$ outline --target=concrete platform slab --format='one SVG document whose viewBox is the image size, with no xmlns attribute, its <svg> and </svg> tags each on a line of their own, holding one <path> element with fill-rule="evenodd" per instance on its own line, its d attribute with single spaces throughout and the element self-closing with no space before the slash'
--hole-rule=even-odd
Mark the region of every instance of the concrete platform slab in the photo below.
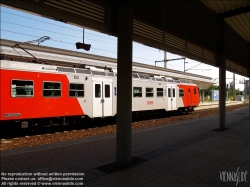
<svg viewBox="0 0 250 187">
<path fill-rule="evenodd" d="M 112 170 L 112 165 L 115 161 L 115 134 L 105 135 L 51 144 L 5 151 L 1 151 L 1 172 L 7 173 L 22 172 L 29 172 L 33 174 L 37 172 L 46 173 L 85 173 L 83 180 L 84 186 L 236 186 L 250 186 L 250 138 L 249 134 L 250 130 L 250 122 L 248 108 L 232 111 L 226 114 L 226 126 L 229 130 L 221 131 L 217 131 L 218 116 L 216 115 L 166 125 L 162 125 L 140 129 L 133 130 L 132 139 L 132 154 L 137 164 L 129 168 L 122 170 Z M 246 180 L 237 183 L 228 178 L 223 177 L 224 172 L 239 172 L 246 174 Z M 81 186 L 80 183 L 74 183 L 66 186 Z M 34 177 L 36 182 L 39 182 L 38 178 Z M 55 182 L 49 180 L 44 182 Z"/>
<path fill-rule="evenodd" d="M 214 108 L 218 108 L 219 106 L 219 102 L 217 101 L 210 101 L 212 102 L 208 102 L 200 103 L 199 106 L 194 109 L 195 110 L 200 110 Z M 226 106 L 230 106 L 242 104 L 245 102 L 239 101 L 226 101 Z"/>
</svg>

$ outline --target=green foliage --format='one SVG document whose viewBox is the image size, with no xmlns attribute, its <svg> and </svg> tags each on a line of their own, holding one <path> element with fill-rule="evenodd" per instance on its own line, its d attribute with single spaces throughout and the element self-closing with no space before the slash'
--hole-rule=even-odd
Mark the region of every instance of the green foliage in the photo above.
<svg viewBox="0 0 250 187">
<path fill-rule="evenodd" d="M 213 85 L 211 86 L 207 89 L 204 91 L 204 93 L 205 97 L 210 96 L 211 96 L 211 90 L 219 90 L 219 86 L 217 85 Z"/>
<path fill-rule="evenodd" d="M 210 86 L 208 89 L 207 88 L 204 92 L 205 97 L 210 96 L 211 98 L 211 90 L 219 90 L 219 86 L 217 85 L 214 85 Z M 226 87 L 226 91 L 230 91 L 229 92 L 230 98 L 230 100 L 232 96 L 233 98 L 233 87 L 229 87 L 231 88 L 228 90 Z M 240 95 L 241 93 L 239 89 L 236 89 L 236 95 Z"/>
</svg>

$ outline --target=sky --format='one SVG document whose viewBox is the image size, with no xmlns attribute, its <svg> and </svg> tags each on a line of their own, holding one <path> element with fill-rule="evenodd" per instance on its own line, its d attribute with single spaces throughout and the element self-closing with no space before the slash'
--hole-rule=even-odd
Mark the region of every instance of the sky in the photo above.
<svg viewBox="0 0 250 187">
<path fill-rule="evenodd" d="M 76 51 L 81 51 L 76 49 L 75 43 L 83 41 L 83 29 L 79 27 L 49 19 L 19 11 L 1 6 L 0 5 L 1 11 L 0 20 L 1 18 L 1 31 L 0 35 L 2 39 L 6 39 L 21 42 L 25 42 L 38 39 L 44 36 L 52 38 L 40 44 L 40 45 Z M 83 51 L 81 52 L 92 54 L 108 57 L 117 58 L 117 38 L 109 35 L 87 29 L 84 29 L 84 43 L 92 45 L 90 51 Z M 154 65 L 156 61 L 164 60 L 164 51 L 133 42 L 133 62 L 137 62 L 145 64 Z M 186 59 L 185 68 L 187 72 L 211 77 L 217 82 L 219 81 L 219 71 L 217 67 L 210 66 L 191 59 Z M 175 70 L 184 71 L 184 60 L 177 60 L 175 61 L 171 61 L 167 63 L 167 67 Z M 236 74 L 236 89 L 243 90 L 244 86 L 240 84 L 238 84 L 240 79 L 249 79 Z M 232 82 L 233 73 L 226 71 L 226 83 Z M 183 57 L 178 55 L 167 52 L 167 59 L 173 59 Z M 156 63 L 156 65 L 162 67 L 164 66 L 163 62 Z"/>
</svg>

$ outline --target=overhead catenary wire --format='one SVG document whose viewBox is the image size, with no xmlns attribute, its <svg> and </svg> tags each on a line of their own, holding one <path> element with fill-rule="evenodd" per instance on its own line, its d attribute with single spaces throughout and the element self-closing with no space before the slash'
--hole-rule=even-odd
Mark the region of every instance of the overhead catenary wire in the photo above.
<svg viewBox="0 0 250 187">
<path fill-rule="evenodd" d="M 67 29 L 72 30 L 79 32 L 82 32 L 82 30 L 78 30 L 73 28 L 71 28 L 64 26 L 56 24 L 43 21 L 37 19 L 31 18 L 17 14 L 12 13 L 4 11 L 1 12 L 5 13 L 10 14 L 20 17 L 21 17 L 32 20 L 37 21 L 48 24 L 60 27 L 63 27 Z M 85 33 L 92 35 L 93 35 L 104 38 L 112 40 L 116 40 L 116 39 L 103 36 L 98 35 L 93 33 L 87 32 Z"/>
<path fill-rule="evenodd" d="M 186 71 L 190 70 L 195 67 L 198 67 L 196 66 L 203 64 L 201 63 L 198 64 L 192 67 L 185 70 Z"/>
<path fill-rule="evenodd" d="M 83 38 L 81 37 L 67 34 L 65 34 L 62 32 L 58 32 L 42 29 L 33 27 L 19 24 L 9 22 L 3 21 L 2 22 L 14 25 L 25 27 L 29 28 L 43 31 L 53 33 L 55 34 L 68 36 L 78 38 Z M 104 43 L 108 44 L 117 45 L 114 43 L 112 43 L 100 41 L 87 38 L 86 39 L 93 41 Z"/>
<path fill-rule="evenodd" d="M 83 37 L 79 37 L 75 36 L 62 33 L 58 32 L 51 31 L 43 29 L 41 29 L 29 26 L 19 24 L 15 23 L 8 22 L 6 21 L 2 21 L 2 22 L 15 25 L 35 29 L 47 32 L 56 33 L 54 34 L 69 36 L 77 38 L 81 38 Z M 15 33 L 18 34 L 22 34 L 28 36 L 34 37 L 38 37 L 40 36 L 36 36 L 20 33 L 11 31 L 3 30 L 2 31 Z M 155 60 L 152 59 L 148 59 L 140 57 L 134 56 L 132 57 L 145 60 L 152 62 Z M 103 43 L 113 44 L 111 45 L 117 45 L 113 43 L 104 42 L 96 40 L 86 38 L 89 40 Z M 65 43 L 68 44 L 73 44 L 71 43 L 62 41 L 62 37 L 61 40 L 61 42 L 60 40 L 50 39 L 53 41 Z M 97 48 L 92 48 L 94 49 L 108 52 L 112 53 L 116 53 L 111 51 L 99 49 Z M 142 47 L 136 46 L 134 47 L 143 48 L 141 50 L 146 50 Z M 145 49 L 148 51 L 154 52 L 158 52 L 157 51 L 153 51 Z M 180 67 L 182 66 L 178 66 L 174 65 L 172 66 Z"/>
<path fill-rule="evenodd" d="M 40 36 L 37 36 L 26 34 L 16 32 L 2 29 L 0 29 L 1 31 L 14 33 L 22 35 L 30 36 L 31 37 L 37 38 Z M 63 41 L 52 39 L 49 40 L 52 41 L 59 42 L 72 45 L 76 46 L 75 45 L 74 43 L 71 43 Z M 116 52 L 105 50 L 97 48 L 91 48 L 94 49 L 104 51 L 112 53 L 116 53 Z"/>
<path fill-rule="evenodd" d="M 43 29 L 29 26 L 24 25 L 10 22 L 5 21 L 1 21 L 5 23 L 14 25 L 28 28 L 39 30 L 52 33 L 57 34 L 62 36 L 61 39 L 61 41 L 63 36 L 65 36 L 63 35 L 77 38 L 83 38 L 81 37 L 72 35 L 66 34 L 63 32 L 64 30 L 63 31 L 64 26 L 63 28 L 62 26 L 62 32 L 57 32 Z M 111 43 L 97 40 L 86 38 L 87 39 L 91 41 L 95 41 L 97 42 L 109 44 L 113 45 L 117 45 L 117 43 Z M 146 50 L 148 51 L 155 52 L 157 51 L 152 51 L 139 46 L 133 46 L 136 47 L 138 49 L 139 47 L 139 50 Z M 90 34 L 89 32 L 88 34 Z"/>
<path fill-rule="evenodd" d="M 0 21 L 4 23 L 20 26 L 23 27 L 25 27 L 29 28 L 43 31 L 52 33 L 56 34 L 60 34 L 62 36 L 61 39 L 62 41 L 63 36 L 68 36 L 76 38 L 83 38 L 79 36 L 76 36 L 68 34 L 63 33 L 64 29 L 63 31 L 63 26 L 62 28 L 62 32 L 58 32 L 52 31 L 47 30 L 38 28 L 25 25 L 14 23 L 9 22 L 5 21 Z M 94 41 L 108 44 L 117 45 L 117 43 L 110 43 L 105 41 L 105 42 L 97 40 L 92 40 L 94 39 L 85 38 L 92 41 Z M 145 50 L 149 51 L 153 52 L 152 51 L 139 46 L 133 46 L 136 48 L 140 50 Z M 92 34 L 90 33 L 89 33 L 87 34 Z"/>
<path fill-rule="evenodd" d="M 0 29 L 1 31 L 14 33 L 17 34 L 23 35 L 35 38 L 36 38 L 40 37 L 38 36 L 27 34 L 21 33 L 13 31 L 6 30 L 2 29 Z M 74 43 L 71 43 L 63 41 L 52 39 L 49 40 L 52 41 L 64 43 L 67 44 L 76 46 L 75 45 Z M 116 54 L 117 52 L 110 51 L 97 48 L 92 47 L 92 49 L 103 51 L 111 53 L 115 53 Z M 152 62 L 154 61 L 150 59 L 141 58 L 141 57 L 134 56 L 132 57 L 137 58 L 145 60 Z"/>
<path fill-rule="evenodd" d="M 68 27 L 57 24 L 51 23 L 44 21 L 43 21 L 36 19 L 24 16 L 17 14 L 12 13 L 5 11 L 3 11 L 1 12 L 13 15 L 20 17 L 21 17 L 32 20 L 48 24 L 53 25 L 58 27 L 62 27 L 67 29 L 72 30 L 79 32 L 82 32 L 82 30 L 78 30 L 73 28 Z M 111 38 L 103 36 L 100 36 L 100 35 L 88 32 L 85 33 L 91 35 L 92 35 L 103 38 L 115 41 L 117 41 L 117 39 L 115 38 Z M 153 52 L 150 50 L 144 48 L 147 46 L 133 46 L 136 48 L 141 50 L 145 50 Z M 134 43 L 136 45 L 142 45 L 144 44 L 140 44 Z M 67 36 L 71 36 L 73 35 L 69 35 Z M 6 21 L 1 21 L 4 22 Z M 72 36 L 75 37 L 77 36 Z M 92 40 L 95 41 L 97 40 Z M 159 49 L 154 49 L 157 50 Z M 52 30 L 51 32 L 53 32 Z M 62 34 L 61 32 L 60 34 Z M 65 33 L 64 35 L 66 35 Z M 107 41 L 106 43 L 108 43 Z M 156 52 L 155 50 L 154 52 Z"/>
<path fill-rule="evenodd" d="M 6 14 L 12 15 L 17 17 L 21 17 L 26 19 L 33 20 L 37 22 L 39 22 L 52 25 L 58 27 L 67 29 L 78 32 L 82 32 L 82 30 L 81 29 L 73 28 L 74 27 L 78 27 L 76 26 L 68 27 L 62 24 L 66 24 L 64 23 L 59 22 L 59 24 L 49 22 L 52 21 L 47 18 L 42 18 L 44 19 L 48 19 L 48 21 L 44 21 L 39 19 L 41 18 L 37 16 L 37 19 L 26 16 L 20 14 L 9 12 L 10 11 L 1 10 L 1 14 L 5 13 Z M 154 52 L 156 53 L 156 51 L 152 50 L 147 49 L 148 47 L 149 46 L 144 46 L 141 44 L 134 42 L 134 48 L 136 48 L 139 50 L 150 51 L 151 53 Z M 90 32 L 86 32 L 87 34 L 96 36 L 102 38 L 108 39 L 113 41 L 117 41 L 117 38 L 114 38 L 102 36 Z M 44 30 L 43 28 L 44 31 L 62 35 L 69 36 L 77 38 L 82 38 L 80 37 L 79 37 L 63 33 L 59 33 L 52 31 Z M 146 60 L 152 62 L 155 60 L 132 56 L 135 58 Z M 95 48 L 94 49 L 111 53 L 116 53 L 116 52 Z M 88 40 L 105 43 L 109 43 L 108 42 L 98 41 L 99 40 L 88 39 Z M 61 42 L 67 44 L 72 44 L 67 42 L 61 41 L 57 41 L 53 39 L 52 40 L 56 42 Z M 171 64 L 171 66 L 182 67 L 180 66 L 179 66 Z M 5 22 L 7 21 L 3 21 L 3 15 L 2 18 L 1 22 Z M 111 43 L 108 44 L 116 45 L 117 44 Z M 31 36 L 29 37 L 35 37 L 33 36 L 29 35 Z M 39 29 L 37 28 L 32 28 L 35 29 Z M 138 46 L 138 45 L 142 45 L 142 46 Z M 55 21 L 57 20 L 52 20 Z M 40 37 L 39 35 L 38 37 Z"/>
<path fill-rule="evenodd" d="M 60 42 L 67 44 L 70 44 L 75 45 L 73 44 L 68 42 L 62 41 L 63 36 L 67 36 L 77 38 L 83 38 L 81 37 L 80 37 L 64 33 L 64 28 L 66 29 L 73 30 L 78 32 L 82 32 L 82 30 L 80 30 L 64 26 L 59 24 L 51 23 L 37 19 L 32 18 L 18 14 L 13 13 L 5 11 L 2 11 L 2 13 L 10 14 L 15 16 L 22 17 L 26 19 L 34 20 L 34 21 L 52 25 L 62 28 L 62 32 L 57 32 L 49 30 L 39 28 L 35 27 L 28 26 L 16 23 L 5 21 L 2 20 L 1 22 L 2 22 L 15 25 L 33 29 L 42 30 L 40 31 L 48 32 L 56 34 L 61 35 L 61 41 L 59 40 L 51 39 L 51 41 Z M 143 45 L 143 44 L 139 44 L 135 42 L 134 41 L 133 47 L 139 49 L 137 50 L 149 51 L 152 53 L 158 53 L 160 52 L 154 50 L 158 50 L 153 48 L 151 49 L 153 50 L 146 49 L 149 47 Z M 103 38 L 109 39 L 114 41 L 118 41 L 117 40 L 116 38 L 111 38 L 102 36 L 92 33 L 87 32 L 87 34 L 94 35 Z M 88 40 L 102 43 L 114 45 L 117 45 L 117 43 L 112 43 L 86 38 Z M 31 37 L 40 37 L 21 33 L 10 31 L 4 30 L 2 31 L 15 33 L 18 34 L 22 34 Z M 154 59 L 148 59 L 140 57 L 134 56 L 133 57 L 135 58 L 142 59 L 153 63 Z M 116 53 L 116 52 L 105 50 L 97 48 L 92 48 L 94 49 L 111 53 Z M 180 67 L 182 66 L 179 66 L 174 65 L 172 66 Z M 139 46 L 137 45 L 141 45 L 143 46 Z"/>
</svg>

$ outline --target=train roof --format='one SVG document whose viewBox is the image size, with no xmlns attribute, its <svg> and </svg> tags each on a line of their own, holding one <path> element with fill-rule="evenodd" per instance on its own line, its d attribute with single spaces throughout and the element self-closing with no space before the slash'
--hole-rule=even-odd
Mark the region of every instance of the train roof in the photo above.
<svg viewBox="0 0 250 187">
<path fill-rule="evenodd" d="M 6 59 L 14 59 L 14 61 L 25 61 L 23 57 L 28 58 L 32 57 L 21 49 L 14 49 L 11 47 L 18 43 L 22 47 L 27 50 L 33 55 L 39 59 L 45 59 L 49 64 L 59 66 L 72 67 L 79 68 L 83 66 L 89 66 L 97 68 L 97 69 L 107 67 L 115 71 L 117 68 L 117 59 L 106 57 L 67 50 L 55 48 L 24 43 L 22 43 L 15 41 L 0 39 L 1 44 L 0 53 L 6 55 Z M 183 80 L 183 83 L 190 83 L 192 82 L 200 87 L 200 89 L 205 89 L 211 85 L 217 83 L 210 77 L 203 76 L 189 73 L 185 73 L 185 74 L 181 71 L 173 70 L 166 68 L 158 67 L 137 62 L 133 62 L 133 74 L 137 74 L 141 75 L 145 74 L 156 79 L 157 76 L 162 77 L 168 80 L 173 80 L 176 82 Z"/>
</svg>

